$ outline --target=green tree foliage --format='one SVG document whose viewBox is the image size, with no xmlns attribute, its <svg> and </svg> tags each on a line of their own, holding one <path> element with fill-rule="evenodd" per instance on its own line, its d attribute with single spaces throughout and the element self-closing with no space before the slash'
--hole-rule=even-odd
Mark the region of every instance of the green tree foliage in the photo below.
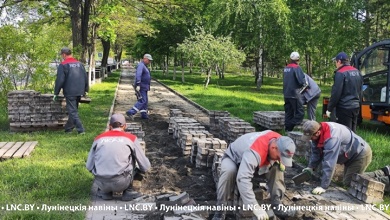
<svg viewBox="0 0 390 220">
<path fill-rule="evenodd" d="M 37 26 L 20 23 L 18 28 L 10 25 L 0 27 L 0 82 L 1 102 L 5 102 L 8 91 L 23 89 L 21 90 L 32 89 L 44 93 L 53 91 L 53 83 L 57 69 L 49 67 L 49 63 L 58 58 L 58 51 L 63 41 L 62 36 L 57 34 L 61 31 L 61 27 Z"/>
<path fill-rule="evenodd" d="M 198 28 L 200 29 L 196 29 L 195 33 L 188 38 L 185 39 L 183 43 L 179 44 L 178 50 L 183 53 L 186 58 L 191 61 L 196 65 L 202 66 L 206 68 L 207 76 L 205 86 L 207 88 L 210 78 L 212 69 L 216 68 L 218 66 L 223 66 L 227 63 L 234 65 L 240 65 L 245 59 L 245 55 L 242 51 L 238 50 L 229 37 L 215 37 L 211 34 L 206 32 L 203 28 Z"/>
</svg>

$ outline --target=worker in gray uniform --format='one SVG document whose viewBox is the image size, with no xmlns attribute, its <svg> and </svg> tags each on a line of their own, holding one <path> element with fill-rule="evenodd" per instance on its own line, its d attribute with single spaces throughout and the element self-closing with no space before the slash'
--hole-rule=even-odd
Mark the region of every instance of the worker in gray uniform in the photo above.
<svg viewBox="0 0 390 220">
<path fill-rule="evenodd" d="M 107 200 L 113 199 L 113 192 L 123 192 L 122 197 L 122 201 L 130 201 L 143 195 L 132 188 L 132 183 L 135 177 L 139 180 L 140 176 L 148 170 L 151 165 L 148 158 L 146 157 L 136 136 L 130 133 L 125 132 L 126 124 L 125 117 L 121 114 L 113 114 L 110 119 L 110 130 L 98 135 L 95 139 L 90 150 L 86 164 L 86 168 L 95 176 L 95 182 L 99 188 L 102 199 Z"/>
<path fill-rule="evenodd" d="M 284 174 L 285 166 L 292 167 L 292 158 L 295 152 L 296 146 L 292 139 L 270 130 L 259 132 L 254 132 L 243 135 L 230 144 L 228 148 L 225 152 L 221 162 L 221 171 L 217 188 L 217 205 L 222 207 L 227 205 L 227 201 L 232 197 L 236 183 L 244 206 L 256 207 L 252 211 L 257 219 L 268 219 L 268 215 L 266 211 L 258 206 L 253 189 L 252 179 L 256 171 L 261 175 L 267 173 L 268 182 L 267 183 L 269 192 L 271 196 L 271 205 L 276 216 L 283 217 L 290 217 L 295 215 L 294 211 L 283 212 L 277 208 L 281 203 L 285 193 Z M 213 220 L 225 219 L 226 212 L 220 211 L 214 215 Z"/>
<path fill-rule="evenodd" d="M 336 164 L 344 164 L 344 172 L 343 183 L 345 186 L 349 186 L 354 173 L 362 174 L 371 162 L 372 158 L 372 151 L 368 143 L 344 125 L 333 122 L 323 122 L 319 123 L 315 121 L 307 121 L 302 126 L 303 134 L 302 138 L 305 142 L 311 140 L 311 155 L 309 161 L 308 167 L 304 168 L 302 172 L 308 172 L 312 174 L 319 164 L 322 163 L 322 169 L 321 184 L 312 191 L 313 194 L 320 194 L 324 193 L 330 184 L 335 170 Z"/>
<path fill-rule="evenodd" d="M 319 98 L 320 98 L 321 94 L 321 90 L 317 84 L 310 76 L 305 73 L 304 72 L 306 84 L 308 85 L 306 89 L 302 91 L 302 95 L 303 103 L 307 105 L 307 116 L 309 120 L 316 120 L 316 110 Z"/>
</svg>

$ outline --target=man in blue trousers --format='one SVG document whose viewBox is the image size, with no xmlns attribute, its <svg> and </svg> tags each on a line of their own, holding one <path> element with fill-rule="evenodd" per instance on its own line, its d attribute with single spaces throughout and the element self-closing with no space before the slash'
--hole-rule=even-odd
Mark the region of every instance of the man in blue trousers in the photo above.
<svg viewBox="0 0 390 220">
<path fill-rule="evenodd" d="M 142 113 L 141 114 L 141 118 L 144 119 L 148 119 L 148 115 L 147 111 L 148 105 L 148 91 L 150 90 L 150 86 L 151 78 L 150 72 L 147 66 L 153 60 L 151 55 L 146 53 L 143 57 L 143 59 L 138 65 L 136 69 L 136 73 L 134 83 L 134 88 L 138 94 L 137 97 L 137 101 L 131 109 L 126 112 L 126 115 L 131 118 L 138 112 Z"/>
</svg>

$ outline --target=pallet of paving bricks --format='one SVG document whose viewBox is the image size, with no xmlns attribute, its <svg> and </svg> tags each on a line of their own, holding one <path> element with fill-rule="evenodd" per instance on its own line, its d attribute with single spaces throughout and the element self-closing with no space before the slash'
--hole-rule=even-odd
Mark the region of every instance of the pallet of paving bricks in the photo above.
<svg viewBox="0 0 390 220">
<path fill-rule="evenodd" d="M 228 140 L 229 133 L 228 130 L 229 126 L 229 122 L 245 122 L 245 121 L 239 118 L 235 117 L 222 117 L 220 118 L 219 119 L 219 137 L 224 140 Z"/>
<path fill-rule="evenodd" d="M 206 128 L 198 122 L 197 123 L 183 124 L 178 124 L 176 128 L 175 127 L 173 136 L 175 139 L 179 139 L 180 137 L 180 133 L 192 131 L 202 131 L 206 130 Z"/>
<path fill-rule="evenodd" d="M 41 94 L 33 90 L 21 90 L 19 91 L 12 91 L 8 93 L 8 117 L 10 125 L 10 131 L 15 132 L 24 132 L 46 130 L 54 130 L 61 129 L 66 124 L 68 117 L 66 111 L 66 103 L 64 98 L 60 98 L 56 103 L 52 100 L 54 95 L 50 94 Z"/>
<path fill-rule="evenodd" d="M 172 117 L 183 117 L 183 112 L 179 109 L 170 109 L 170 113 L 169 116 Z"/>
<path fill-rule="evenodd" d="M 311 152 L 311 148 L 310 141 L 303 141 L 302 138 L 303 133 L 298 131 L 291 131 L 293 132 L 288 132 L 287 136 L 289 136 L 294 142 L 296 146 L 296 150 L 294 154 L 294 156 L 297 156 L 306 158 L 308 160 L 310 157 Z"/>
<path fill-rule="evenodd" d="M 32 141 L 30 142 L 0 142 L 0 159 L 3 160 L 13 158 L 22 158 L 30 156 L 30 154 L 35 148 L 38 143 L 37 141 Z"/>
<path fill-rule="evenodd" d="M 143 141 L 143 140 L 145 136 L 145 132 L 143 131 L 142 130 L 142 126 L 141 124 L 136 122 L 131 122 L 133 123 L 126 123 L 126 127 L 125 132 L 128 132 L 136 136 L 140 140 L 138 141 Z"/>
<path fill-rule="evenodd" d="M 283 111 L 255 111 L 253 114 L 253 121 L 254 123 L 259 125 L 264 128 L 272 130 L 284 129 L 284 124 L 285 112 Z"/>
<path fill-rule="evenodd" d="M 168 132 L 170 134 L 175 134 L 177 127 L 181 124 L 188 124 L 186 125 L 193 123 L 199 123 L 199 122 L 192 118 L 184 117 L 172 117 L 169 119 L 169 123 Z"/>
<path fill-rule="evenodd" d="M 192 142 L 193 138 L 197 138 L 202 139 L 211 138 L 214 136 L 206 130 L 200 130 L 198 131 L 187 131 L 181 132 L 178 139 L 177 140 L 177 144 L 183 151 L 183 155 L 189 155 L 191 154 L 192 146 Z"/>
<path fill-rule="evenodd" d="M 209 111 L 209 120 L 210 128 L 213 129 L 218 129 L 219 127 L 219 118 L 224 117 L 229 117 L 230 115 L 231 114 L 227 111 L 220 111 L 213 110 Z"/>
<path fill-rule="evenodd" d="M 195 163 L 197 168 L 206 167 L 212 167 L 214 159 L 214 155 L 217 149 L 226 149 L 227 145 L 226 141 L 216 138 L 207 138 L 205 139 L 198 139 L 197 144 L 197 149 Z"/>
<path fill-rule="evenodd" d="M 348 190 L 349 193 L 356 198 L 366 203 L 379 203 L 383 202 L 383 198 L 385 186 L 385 184 L 378 181 L 363 174 L 353 174 L 351 184 L 349 189 Z"/>
<path fill-rule="evenodd" d="M 225 140 L 229 143 L 233 142 L 235 140 L 239 137 L 246 133 L 255 132 L 255 128 L 248 123 L 241 119 L 238 120 L 240 121 L 230 120 L 226 120 L 224 124 L 225 128 L 224 129 L 224 134 Z"/>
</svg>

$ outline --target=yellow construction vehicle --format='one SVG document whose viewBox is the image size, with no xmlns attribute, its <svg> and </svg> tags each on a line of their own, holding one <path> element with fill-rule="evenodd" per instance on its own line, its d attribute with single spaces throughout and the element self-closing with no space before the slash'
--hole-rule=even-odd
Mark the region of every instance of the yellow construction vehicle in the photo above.
<svg viewBox="0 0 390 220">
<path fill-rule="evenodd" d="M 361 117 L 362 119 L 378 121 L 390 125 L 390 96 L 389 92 L 390 82 L 390 39 L 386 39 L 372 44 L 361 51 L 354 54 L 351 59 L 351 65 L 360 70 L 364 80 L 363 87 L 363 93 L 361 111 Z"/>
</svg>

